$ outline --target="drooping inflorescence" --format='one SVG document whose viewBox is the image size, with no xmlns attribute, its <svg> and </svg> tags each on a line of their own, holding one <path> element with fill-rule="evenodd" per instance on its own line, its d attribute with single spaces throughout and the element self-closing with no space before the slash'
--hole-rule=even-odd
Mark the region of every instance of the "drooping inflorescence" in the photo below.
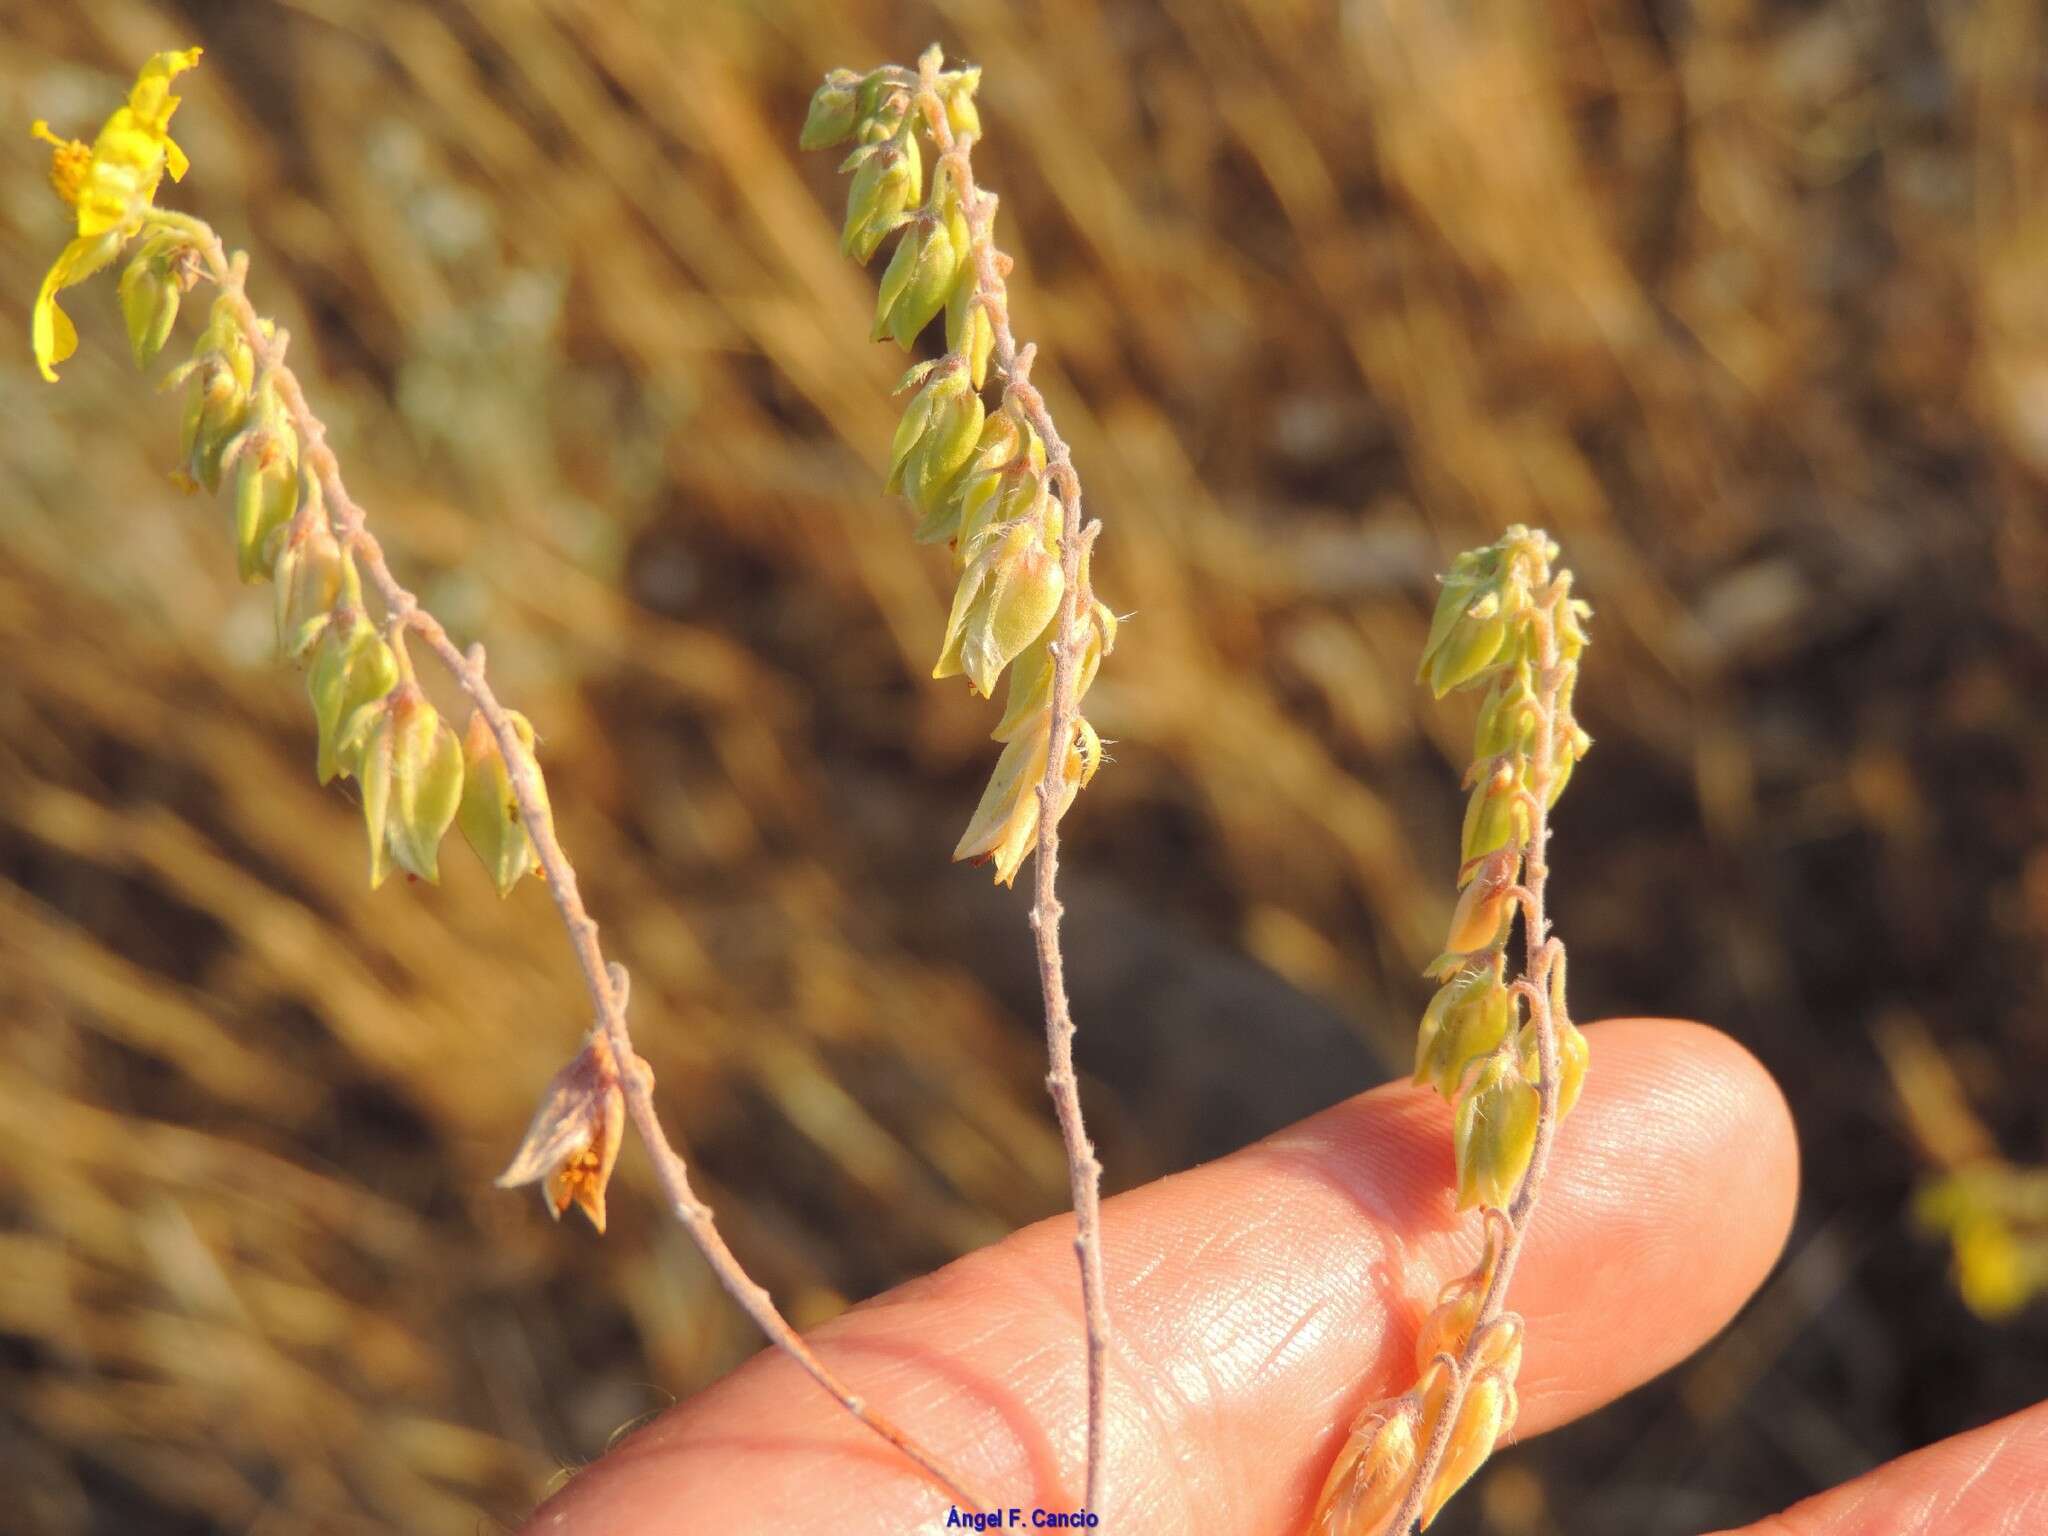
<svg viewBox="0 0 2048 1536">
<path fill-rule="evenodd" d="M 371 885 L 380 885 L 393 867 L 435 882 L 440 841 L 457 822 L 503 894 L 536 863 L 508 787 L 500 744 L 479 712 L 461 740 L 416 683 L 406 645 L 407 614 L 400 611 L 374 623 L 364 601 L 355 537 L 339 538 L 324 503 L 321 479 L 302 462 L 300 433 L 283 398 L 273 325 L 246 328 L 239 293 L 218 296 L 186 362 L 168 374 L 164 387 L 186 391 L 177 482 L 189 490 L 230 490 L 228 529 L 243 582 L 275 581 L 278 646 L 283 657 L 305 668 L 318 734 L 316 766 L 322 784 L 341 776 L 357 780 L 366 828 Z M 188 162 L 167 131 L 181 99 L 168 93 L 169 81 L 198 64 L 201 49 L 156 54 L 91 145 L 59 139 L 40 121 L 33 132 L 53 145 L 52 185 L 77 213 L 77 234 L 45 276 L 32 317 L 32 346 L 45 378 L 76 348 L 76 331 L 57 303 L 57 294 L 109 265 L 130 242 L 139 242 L 118 283 L 120 303 L 137 366 L 149 368 L 171 338 L 185 297 L 204 276 L 205 226 L 153 206 L 163 173 L 181 180 Z M 520 718 L 516 749 L 543 804 L 530 727 Z"/>
<path fill-rule="evenodd" d="M 945 354 L 909 368 L 898 389 L 910 397 L 893 441 L 886 490 L 903 495 L 916 515 L 913 538 L 950 548 L 958 583 L 932 677 L 965 676 L 976 695 L 992 697 L 1006 668 L 1009 692 L 993 737 L 1004 749 L 954 858 L 992 862 L 997 881 L 1008 884 L 1033 848 L 1054 725 L 1055 655 L 1070 579 L 1078 583 L 1072 608 L 1079 618 L 1071 697 L 1077 706 L 1115 642 L 1117 616 L 1092 593 L 1087 548 L 1069 560 L 1059 475 L 1071 475 L 1071 465 L 1049 462 L 1041 405 L 1010 343 L 1005 282 L 1008 260 L 992 247 L 993 196 L 973 187 L 967 155 L 981 128 L 975 101 L 980 69 L 937 70 L 934 58 L 928 77 L 889 65 L 864 74 L 834 70 L 814 95 L 800 142 L 805 149 L 854 144 L 839 168 L 852 174 L 840 246 L 865 264 L 892 234 L 899 240 L 880 281 L 872 337 L 911 350 L 927 326 L 944 314 Z M 1103 746 L 1094 728 L 1076 713 L 1064 733 L 1061 811 L 1100 766 Z M 982 399 L 993 357 L 1003 390 L 993 410 Z"/>
<path fill-rule="evenodd" d="M 1559 549 L 1543 532 L 1516 525 L 1492 545 L 1460 555 L 1446 575 L 1418 674 L 1436 696 L 1484 688 L 1466 782 L 1471 793 L 1462 827 L 1458 898 L 1444 952 L 1428 971 L 1439 984 L 1421 1019 L 1413 1081 L 1436 1088 L 1453 1107 L 1457 1207 L 1482 1210 L 1482 1253 L 1474 1269 L 1445 1286 L 1417 1333 L 1414 1386 L 1365 1409 L 1354 1423 L 1322 1490 L 1309 1536 L 1387 1536 L 1429 1523 L 1514 1424 L 1523 1324 L 1503 1303 L 1556 1127 L 1577 1099 L 1587 1066 L 1587 1044 L 1566 1011 L 1564 946 L 1549 930 L 1546 912 L 1548 814 L 1590 742 L 1570 710 L 1590 609 L 1571 595 L 1571 573 L 1554 568 Z M 1511 980 L 1507 954 L 1518 911 L 1523 919 L 1523 965 Z"/>
<path fill-rule="evenodd" d="M 965 676 L 975 693 L 991 698 L 1003 672 L 1010 672 L 1005 708 L 993 734 L 1004 750 L 953 857 L 992 863 L 997 882 L 1010 884 L 1029 853 L 1038 853 L 1031 921 L 1038 957 L 1054 1100 L 1067 1156 L 1082 1284 L 1087 1376 L 1086 1505 L 1101 1510 L 1109 1321 L 1103 1278 L 1099 1215 L 1100 1165 L 1084 1130 L 1071 1050 L 1075 1028 L 1065 989 L 1056 881 L 1060 818 L 1102 762 L 1102 741 L 1078 708 L 1116 638 L 1117 616 L 1092 594 L 1089 557 L 1098 525 L 1082 521 L 1080 479 L 1030 373 L 1035 349 L 1015 343 L 1006 307 L 1009 260 L 992 243 L 997 198 L 976 184 L 969 154 L 979 133 L 978 68 L 947 70 L 935 45 L 912 72 L 895 66 L 830 73 L 814 95 L 800 141 L 808 149 L 855 143 L 841 167 L 852 174 L 840 244 L 864 264 L 892 233 L 901 237 L 881 280 L 872 335 L 910 350 L 925 328 L 944 313 L 946 353 L 909 369 L 898 392 L 913 392 L 893 442 L 886 489 L 904 494 L 916 514 L 915 539 L 950 546 L 958 581 L 933 677 Z M 982 396 L 992 377 L 1001 389 L 993 411 Z"/>
<path fill-rule="evenodd" d="M 31 347 L 45 379 L 77 348 L 77 334 L 57 298 L 137 245 L 117 289 L 135 360 L 146 370 L 169 342 L 186 295 L 204 279 L 219 290 L 189 360 L 170 374 L 166 387 L 186 390 L 178 483 L 189 491 L 231 489 L 229 531 L 244 582 L 274 581 L 279 651 L 305 670 L 317 731 L 317 777 L 356 780 L 368 840 L 370 884 L 380 886 L 394 867 L 435 882 L 442 838 L 458 826 L 504 895 L 529 871 L 541 876 L 564 923 L 596 1015 L 579 1051 L 554 1079 L 501 1186 L 538 1184 L 554 1216 L 574 1205 L 602 1232 L 607 1190 L 628 1119 L 639 1130 L 668 1204 L 736 1303 L 850 1413 L 924 1469 L 964 1507 L 980 1508 L 959 1477 L 843 1383 L 801 1338 L 727 1247 L 658 1119 L 648 1065 L 631 1049 L 626 972 L 607 962 L 555 828 L 528 721 L 496 700 L 479 645 L 463 650 L 395 575 L 344 483 L 324 429 L 285 358 L 287 335 L 252 307 L 245 265 L 204 221 L 154 205 L 164 173 L 181 180 L 188 161 L 167 130 L 180 101 L 167 87 L 201 58 L 199 48 L 156 54 L 91 144 L 58 138 L 40 121 L 32 131 L 54 146 L 51 184 L 76 214 L 76 233 L 47 272 L 31 312 Z M 463 736 L 446 722 L 415 679 L 408 638 L 430 651 L 475 707 Z"/>
</svg>

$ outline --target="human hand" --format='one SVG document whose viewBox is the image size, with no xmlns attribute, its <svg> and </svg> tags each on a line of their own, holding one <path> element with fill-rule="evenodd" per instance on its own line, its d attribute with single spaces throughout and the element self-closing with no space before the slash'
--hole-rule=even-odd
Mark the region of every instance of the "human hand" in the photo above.
<svg viewBox="0 0 2048 1536">
<path fill-rule="evenodd" d="M 1479 1224 L 1452 1212 L 1448 1111 L 1436 1095 L 1394 1084 L 1360 1096 L 1228 1157 L 1124 1195 L 1104 1205 L 1105 1251 L 1114 1321 L 1104 1531 L 1163 1536 L 1296 1536 L 1351 1418 L 1363 1403 L 1408 1384 L 1414 1331 L 1441 1284 L 1475 1262 Z M 1566 1124 L 1509 1300 L 1528 1322 L 1516 1436 L 1540 1433 L 1589 1412 L 1683 1359 L 1726 1323 L 1766 1276 L 1790 1229 L 1798 1156 L 1786 1104 L 1758 1063 L 1728 1038 L 1691 1023 L 1620 1020 L 1590 1030 L 1594 1063 L 1581 1104 Z M 838 1317 L 811 1336 L 823 1356 L 995 1503 L 1023 1510 L 1073 1510 L 1080 1495 L 1084 1402 L 1069 1215 L 1048 1220 Z M 526 1536 L 864 1536 L 947 1529 L 947 1497 L 839 1409 L 784 1356 L 767 1352 L 620 1443 L 535 1513 Z M 2048 1406 L 1913 1454 L 1751 1529 L 1758 1536 L 1879 1536 L 2048 1530 Z"/>
</svg>

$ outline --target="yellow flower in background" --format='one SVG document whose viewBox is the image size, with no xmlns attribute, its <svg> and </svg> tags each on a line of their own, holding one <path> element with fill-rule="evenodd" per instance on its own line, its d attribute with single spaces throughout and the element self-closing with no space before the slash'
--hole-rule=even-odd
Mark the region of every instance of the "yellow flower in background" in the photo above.
<svg viewBox="0 0 2048 1536">
<path fill-rule="evenodd" d="M 108 119 L 92 144 L 58 138 L 42 120 L 30 131 L 53 146 L 51 181 L 58 195 L 77 210 L 77 233 L 45 275 L 32 315 L 32 344 L 42 377 L 55 382 L 54 364 L 68 358 L 76 348 L 76 330 L 56 302 L 58 292 L 85 280 L 110 262 L 123 244 L 140 229 L 144 211 L 151 205 L 164 171 L 180 181 L 188 167 L 188 158 L 168 133 L 169 122 L 181 99 L 168 91 L 172 78 L 197 64 L 201 48 L 156 53 L 143 67 L 125 105 Z"/>
</svg>

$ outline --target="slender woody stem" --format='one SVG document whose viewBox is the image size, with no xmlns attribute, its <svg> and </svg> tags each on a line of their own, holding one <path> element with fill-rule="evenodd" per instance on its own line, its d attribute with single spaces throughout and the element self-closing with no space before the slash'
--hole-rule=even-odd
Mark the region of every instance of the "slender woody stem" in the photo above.
<svg viewBox="0 0 2048 1536">
<path fill-rule="evenodd" d="M 606 965 L 595 924 L 583 904 L 574 869 L 558 840 L 530 759 L 487 678 L 482 646 L 461 650 L 442 625 L 392 573 L 378 539 L 365 528 L 366 514 L 347 492 L 323 422 L 311 411 L 296 375 L 283 362 L 287 333 L 268 334 L 245 291 L 245 260 L 239 252 L 231 260 L 216 232 L 201 219 L 158 209 L 151 221 L 180 232 L 194 243 L 299 435 L 302 461 L 321 486 L 332 533 L 360 560 L 395 626 L 417 634 L 476 706 L 498 743 L 522 822 L 583 974 L 592 1007 L 615 1063 L 631 1119 L 652 1160 L 664 1196 L 725 1289 L 775 1345 L 787 1353 L 853 1416 L 928 1473 L 964 1508 L 983 1508 L 952 1471 L 890 1420 L 870 1407 L 820 1359 L 779 1311 L 769 1293 L 750 1278 L 715 1226 L 712 1211 L 693 1192 L 685 1162 L 663 1130 L 647 1075 L 634 1069 L 623 971 Z"/>
<path fill-rule="evenodd" d="M 1558 1121 L 1559 1058 L 1550 979 L 1553 967 L 1563 964 L 1562 946 L 1551 937 L 1546 908 L 1549 787 L 1553 776 L 1553 748 L 1559 729 L 1561 665 L 1551 608 L 1563 597 L 1553 588 L 1532 618 L 1538 641 L 1538 708 L 1536 731 L 1529 750 L 1530 833 L 1524 848 L 1525 867 L 1519 897 L 1524 911 L 1523 974 L 1513 985 L 1517 994 L 1527 998 L 1537 1030 L 1539 1111 L 1531 1159 L 1507 1211 L 1507 1228 L 1489 1286 L 1457 1364 L 1446 1399 L 1399 1509 L 1386 1530 L 1408 1536 L 1420 1529 L 1419 1516 L 1446 1449 L 1491 1324 L 1503 1313 L 1506 1295 L 1539 1195 Z"/>
<path fill-rule="evenodd" d="M 1100 1218 L 1101 1165 L 1084 1125 L 1073 1059 L 1075 1027 L 1066 990 L 1060 936 L 1063 908 L 1056 895 L 1060 822 L 1067 801 L 1065 775 L 1077 717 L 1077 670 L 1086 637 L 1076 631 L 1076 619 L 1093 597 L 1083 591 L 1086 554 L 1101 526 L 1083 518 L 1080 484 L 1069 449 L 1029 376 L 1035 349 L 1018 347 L 1009 320 L 992 226 L 998 199 L 977 187 L 971 165 L 972 135 L 954 135 L 935 84 L 938 58 L 929 53 L 920 63 L 915 100 L 945 163 L 956 177 L 976 269 L 978 301 L 991 322 L 993 364 L 1004 380 L 1004 391 L 1045 443 L 1047 478 L 1055 485 L 1061 506 L 1060 552 L 1064 584 L 1051 651 L 1053 663 L 1047 763 L 1040 785 L 1034 896 L 1029 916 L 1037 950 L 1049 1062 L 1048 1082 L 1066 1153 L 1084 1312 L 1087 1389 L 1085 1508 L 1102 1510 L 1106 1376 L 1110 1327 L 1103 1272 Z"/>
</svg>

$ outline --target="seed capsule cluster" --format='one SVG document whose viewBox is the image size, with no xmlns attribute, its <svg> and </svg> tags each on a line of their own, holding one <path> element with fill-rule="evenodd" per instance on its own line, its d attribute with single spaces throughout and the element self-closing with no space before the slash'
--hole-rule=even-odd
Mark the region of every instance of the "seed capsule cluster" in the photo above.
<svg viewBox="0 0 2048 1536">
<path fill-rule="evenodd" d="M 536 861 L 510 791 L 508 770 L 486 721 L 473 717 L 466 740 L 458 738 L 414 680 L 405 648 L 406 613 L 369 614 L 352 550 L 363 535 L 330 519 L 284 396 L 277 333 L 224 287 L 186 361 L 168 374 L 164 388 L 185 391 L 177 482 L 190 491 L 229 492 L 228 531 L 243 582 L 274 581 L 279 652 L 306 670 L 318 735 L 316 766 L 321 783 L 354 776 L 360 787 L 374 887 L 396 866 L 428 882 L 438 879 L 438 845 L 456 821 L 504 894 Z M 167 132 L 178 101 L 167 82 L 198 64 L 200 50 L 158 54 L 144 65 L 134 89 L 90 146 L 37 129 L 53 147 L 52 186 L 77 212 L 79 234 L 44 279 L 31 330 L 45 376 L 76 347 L 75 332 L 54 301 L 59 290 L 84 281 L 133 246 L 116 290 L 135 361 L 147 370 L 169 344 L 188 294 L 202 278 L 201 241 L 220 254 L 213 232 L 195 220 L 154 207 L 162 174 L 181 177 L 188 163 Z M 529 725 L 512 715 L 514 733 L 543 799 Z M 217 281 L 240 282 L 223 257 Z"/>
<path fill-rule="evenodd" d="M 995 316 L 1005 313 L 1007 260 L 988 243 L 993 201 L 963 185 L 964 157 L 981 128 L 975 102 L 979 69 L 909 71 L 887 66 L 864 74 L 835 70 L 815 92 L 800 140 L 804 149 L 853 144 L 840 169 L 851 174 L 841 249 L 865 264 L 892 235 L 898 242 L 880 281 L 872 336 L 911 350 L 928 325 L 943 315 L 946 353 L 909 369 L 898 391 L 910 397 L 894 439 L 886 488 L 911 503 L 916 541 L 949 546 L 958 580 L 933 678 L 965 677 L 976 695 L 992 698 L 1006 669 L 1010 677 L 1003 715 L 992 734 L 1005 748 L 953 857 L 992 864 L 997 881 L 1009 884 L 1036 843 L 1042 783 L 1051 753 L 1053 656 L 1067 583 L 1061 502 L 1054 493 L 1045 444 L 1010 379 L 992 411 L 983 398 L 996 341 Z M 1115 640 L 1118 619 L 1092 592 L 1086 558 L 1080 562 L 1075 700 L 1084 696 Z M 1061 774 L 1068 804 L 1102 761 L 1102 744 L 1093 726 L 1077 715 L 1064 747 Z"/>
<path fill-rule="evenodd" d="M 1461 834 L 1460 892 L 1443 952 L 1429 969 L 1439 984 L 1420 1021 L 1413 1081 L 1436 1089 L 1453 1107 L 1457 1208 L 1481 1208 L 1486 1237 L 1478 1265 L 1443 1288 L 1417 1332 L 1414 1387 L 1369 1406 L 1354 1423 L 1318 1501 L 1309 1536 L 1386 1536 L 1412 1518 L 1426 1526 L 1514 1424 L 1523 1324 L 1500 1304 L 1521 1231 L 1534 1199 L 1532 1174 L 1541 1136 L 1574 1107 L 1586 1072 L 1588 1044 L 1567 1016 L 1562 945 L 1545 930 L 1541 914 L 1547 815 L 1591 741 L 1572 718 L 1571 705 L 1590 609 L 1571 595 L 1571 574 L 1554 568 L 1559 549 L 1543 532 L 1516 525 L 1492 545 L 1460 555 L 1446 576 L 1418 673 L 1439 699 L 1454 690 L 1484 691 L 1466 783 L 1470 796 Z M 1518 911 L 1525 917 L 1525 970 L 1510 981 L 1507 952 Z"/>
</svg>

